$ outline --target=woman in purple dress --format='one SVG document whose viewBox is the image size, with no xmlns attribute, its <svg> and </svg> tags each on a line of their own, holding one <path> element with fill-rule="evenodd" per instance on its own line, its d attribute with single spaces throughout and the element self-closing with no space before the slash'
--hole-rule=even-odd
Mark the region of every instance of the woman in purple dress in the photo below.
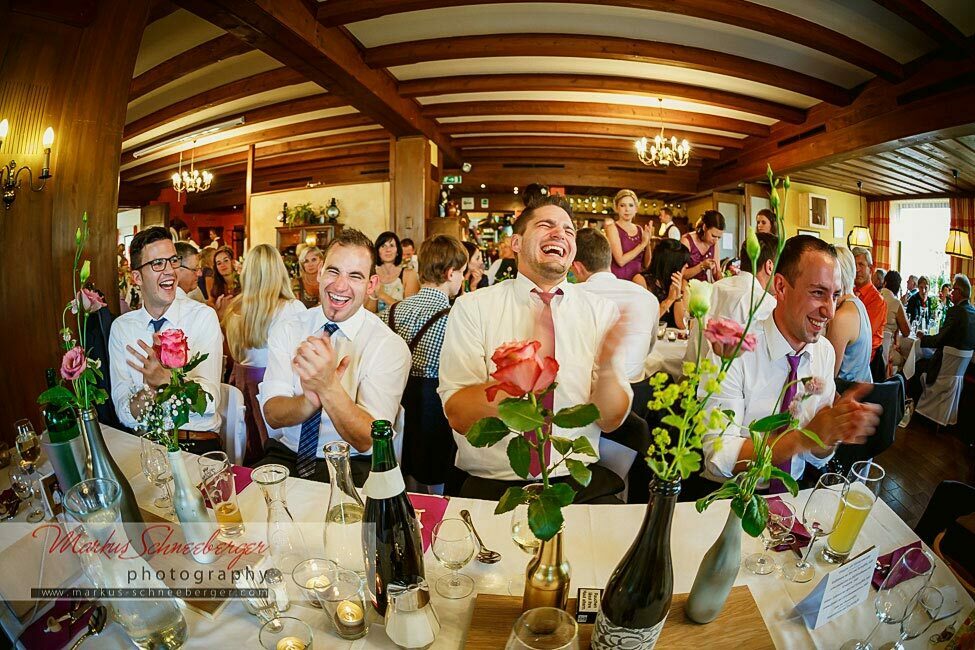
<svg viewBox="0 0 975 650">
<path fill-rule="evenodd" d="M 721 239 L 725 226 L 725 222 L 722 214 L 715 210 L 708 210 L 702 216 L 697 223 L 695 230 L 683 236 L 681 242 L 690 252 L 690 263 L 684 274 L 684 278 L 712 282 L 720 279 L 719 268 L 716 253 L 717 242 Z"/>
<path fill-rule="evenodd" d="M 619 278 L 625 280 L 632 280 L 649 262 L 652 229 L 649 225 L 643 228 L 633 222 L 637 209 L 637 196 L 632 190 L 622 189 L 616 195 L 613 202 L 618 217 L 613 224 L 606 227 L 604 231 L 609 242 L 612 255 L 611 272 Z"/>
</svg>

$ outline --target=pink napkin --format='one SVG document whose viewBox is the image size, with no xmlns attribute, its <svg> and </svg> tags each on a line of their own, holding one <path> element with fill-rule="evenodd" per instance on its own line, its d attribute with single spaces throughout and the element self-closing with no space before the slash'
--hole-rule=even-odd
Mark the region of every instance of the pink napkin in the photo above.
<svg viewBox="0 0 975 650">
<path fill-rule="evenodd" d="M 26 649 L 59 650 L 70 645 L 71 641 L 85 630 L 94 608 L 82 616 L 73 624 L 69 626 L 69 620 L 61 621 L 62 629 L 58 632 L 45 632 L 48 616 L 59 618 L 72 610 L 75 601 L 67 600 L 57 600 L 52 608 L 47 612 L 43 614 L 22 633 L 20 640 Z M 80 607 L 85 607 L 88 603 L 83 603 Z"/>
<path fill-rule="evenodd" d="M 239 496 L 245 488 L 252 482 L 252 469 L 240 466 L 233 465 L 232 470 L 234 477 L 234 482 L 236 493 Z M 201 483 L 199 488 L 204 498 L 205 505 L 208 509 L 213 507 Z"/>
<path fill-rule="evenodd" d="M 432 543 L 432 536 L 434 527 L 443 520 L 449 499 L 441 496 L 409 493 L 408 496 L 419 518 L 421 529 L 423 552 L 427 551 Z"/>
<path fill-rule="evenodd" d="M 883 569 L 875 569 L 872 580 L 873 587 L 879 590 L 882 583 L 902 556 L 911 548 L 921 548 L 921 542 L 917 541 L 899 548 L 885 555 L 878 557 L 877 562 Z M 912 558 L 909 562 L 911 570 L 919 572 L 923 572 L 931 569 L 929 560 L 922 554 L 912 554 Z M 897 573 L 891 576 L 888 586 L 894 586 L 916 575 L 912 572 L 902 567 Z"/>
<path fill-rule="evenodd" d="M 771 550 L 778 552 L 784 551 L 791 548 L 798 551 L 808 545 L 811 539 L 811 535 L 799 519 L 795 517 L 792 527 L 791 532 L 795 539 L 792 543 L 778 545 Z M 780 497 L 776 496 L 771 496 L 766 499 L 768 504 L 769 511 L 778 515 L 785 516 L 789 514 L 788 509 L 784 506 Z"/>
</svg>

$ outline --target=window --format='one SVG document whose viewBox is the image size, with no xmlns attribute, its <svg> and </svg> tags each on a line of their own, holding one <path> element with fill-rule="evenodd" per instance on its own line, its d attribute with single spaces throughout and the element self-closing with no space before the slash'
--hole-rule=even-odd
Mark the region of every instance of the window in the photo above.
<svg viewBox="0 0 975 650">
<path fill-rule="evenodd" d="M 892 265 L 899 270 L 905 281 L 909 275 L 926 276 L 933 287 L 932 291 L 937 292 L 937 281 L 950 281 L 950 258 L 944 251 L 950 227 L 950 208 L 947 200 L 930 200 L 926 201 L 896 201 L 891 204 L 891 221 L 890 228 Z M 899 260 L 897 254 L 900 250 Z"/>
</svg>

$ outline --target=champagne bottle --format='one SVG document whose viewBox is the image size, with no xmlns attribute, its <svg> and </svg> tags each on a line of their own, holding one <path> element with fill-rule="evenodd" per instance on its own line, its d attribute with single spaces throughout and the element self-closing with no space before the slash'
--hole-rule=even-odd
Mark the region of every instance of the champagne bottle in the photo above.
<svg viewBox="0 0 975 650">
<path fill-rule="evenodd" d="M 394 453 L 390 421 L 378 420 L 372 423 L 372 461 L 371 472 L 363 488 L 366 498 L 362 539 L 367 575 L 366 583 L 374 609 L 380 616 L 386 617 L 388 590 L 392 583 L 406 585 L 418 583 L 424 576 L 421 537 L 415 511 L 405 492 L 405 484 Z"/>
<path fill-rule="evenodd" d="M 671 523 L 680 485 L 679 481 L 668 483 L 657 480 L 651 485 L 651 500 L 636 539 L 612 574 L 603 594 L 593 633 L 591 647 L 595 650 L 608 650 L 612 648 L 639 648 L 643 650 L 652 650 L 658 640 L 669 612 L 673 590 L 673 570 L 670 546 Z"/>
<path fill-rule="evenodd" d="M 42 414 L 51 444 L 68 441 L 78 436 L 79 432 L 76 416 L 70 406 L 59 409 L 54 404 L 48 404 L 42 410 Z M 46 373 L 47 388 L 52 388 L 57 385 L 56 374 L 54 368 L 47 368 Z"/>
</svg>

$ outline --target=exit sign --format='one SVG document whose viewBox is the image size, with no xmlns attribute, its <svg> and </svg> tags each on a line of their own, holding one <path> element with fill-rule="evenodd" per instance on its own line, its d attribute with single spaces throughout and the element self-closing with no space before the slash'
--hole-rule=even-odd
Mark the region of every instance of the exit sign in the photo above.
<svg viewBox="0 0 975 650">
<path fill-rule="evenodd" d="M 462 176 L 460 175 L 452 176 L 454 175 L 448 175 L 443 178 L 442 184 L 451 184 L 458 185 L 462 183 Z"/>
</svg>

